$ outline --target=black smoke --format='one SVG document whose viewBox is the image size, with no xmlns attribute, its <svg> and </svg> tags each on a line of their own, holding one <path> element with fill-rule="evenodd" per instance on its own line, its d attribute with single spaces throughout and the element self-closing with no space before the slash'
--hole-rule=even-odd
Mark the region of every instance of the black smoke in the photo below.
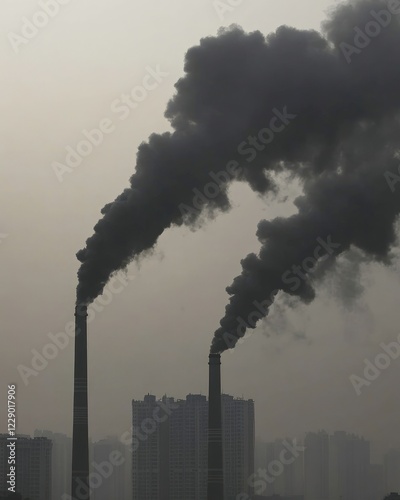
<svg viewBox="0 0 400 500">
<path fill-rule="evenodd" d="M 227 190 L 231 180 L 247 181 L 254 191 L 263 194 L 280 189 L 274 182 L 274 174 L 286 169 L 304 184 L 304 195 L 297 202 L 298 214 L 290 218 L 259 223 L 258 236 L 263 246 L 258 256 L 250 255 L 243 260 L 243 272 L 228 289 L 231 299 L 211 349 L 216 353 L 232 346 L 244 331 L 237 328 L 237 317 L 246 320 L 255 309 L 254 301 L 272 302 L 271 292 L 282 290 L 310 302 L 315 294 L 310 271 L 294 291 L 282 281 L 282 274 L 296 264 L 313 255 L 319 239 L 330 238 L 337 246 L 328 257 L 332 260 L 352 246 L 360 248 L 372 258 L 384 259 L 395 240 L 394 224 L 398 213 L 398 196 L 390 191 L 383 174 L 388 168 L 397 173 L 395 155 L 399 144 L 400 76 L 400 14 L 387 14 L 387 3 L 382 0 L 362 0 L 343 4 L 334 10 L 324 24 L 323 33 L 298 30 L 284 26 L 266 37 L 259 32 L 246 33 L 238 27 L 222 30 L 218 36 L 205 38 L 186 54 L 185 76 L 176 83 L 176 94 L 167 106 L 166 116 L 173 126 L 174 132 L 152 136 L 138 148 L 136 171 L 130 180 L 130 187 L 102 210 L 103 216 L 95 226 L 94 233 L 77 255 L 81 263 L 77 296 L 78 303 L 88 303 L 101 293 L 112 273 L 127 266 L 132 259 L 154 246 L 162 232 L 172 225 L 195 224 L 204 216 L 211 217 L 230 208 Z M 222 176 L 218 193 L 209 198 L 201 197 L 203 204 L 199 211 L 199 194 L 211 180 L 210 173 L 224 172 L 231 159 L 241 164 L 231 175 Z M 253 142 L 261 130 L 269 126 L 276 115 L 291 116 L 267 146 L 257 148 Z M 377 15 L 384 25 L 375 37 L 353 40 Z M 223 338 L 224 334 L 234 339 L 228 346 Z"/>
<path fill-rule="evenodd" d="M 332 155 L 337 162 L 338 170 L 323 172 L 318 176 L 305 182 L 304 195 L 295 200 L 299 213 L 285 219 L 277 218 L 271 221 L 259 222 L 257 235 L 262 245 L 259 255 L 251 254 L 242 260 L 242 272 L 227 289 L 231 297 L 212 344 L 212 352 L 220 352 L 233 347 L 244 334 L 247 328 L 254 328 L 259 319 L 267 315 L 277 293 L 281 291 L 299 298 L 306 304 L 315 298 L 315 282 L 323 279 L 324 269 L 330 269 L 338 256 L 354 248 L 363 251 L 361 257 L 390 264 L 390 250 L 396 242 L 396 224 L 400 210 L 400 194 L 391 192 L 387 180 L 387 172 L 397 174 L 400 162 L 396 157 L 397 147 L 400 142 L 400 122 L 391 119 L 386 125 L 364 124 L 355 134 L 342 143 Z"/>
</svg>

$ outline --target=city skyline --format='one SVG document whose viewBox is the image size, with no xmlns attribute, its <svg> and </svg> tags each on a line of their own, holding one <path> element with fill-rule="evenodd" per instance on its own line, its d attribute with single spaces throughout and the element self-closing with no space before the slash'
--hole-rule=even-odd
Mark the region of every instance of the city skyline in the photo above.
<svg viewBox="0 0 400 500">
<path fill-rule="evenodd" d="M 400 490 L 400 448 L 389 450 L 379 464 L 370 458 L 370 442 L 361 436 L 342 431 L 327 432 L 322 430 L 310 432 L 304 437 L 281 437 L 265 442 L 256 439 L 254 472 L 246 470 L 246 453 L 231 446 L 235 441 L 242 442 L 242 437 L 229 436 L 233 429 L 229 424 L 232 402 L 248 405 L 248 401 L 225 394 L 223 398 L 225 409 L 225 442 L 231 444 L 224 447 L 226 455 L 234 458 L 233 464 L 239 469 L 234 484 L 230 476 L 226 475 L 227 484 L 234 485 L 245 495 L 246 488 L 254 487 L 256 494 L 269 497 L 274 495 L 305 500 L 342 500 L 338 488 L 343 488 L 342 497 L 346 500 L 383 500 L 384 495 Z M 185 448 L 185 438 L 191 440 L 189 428 L 195 429 L 200 424 L 200 431 L 190 453 L 194 459 L 203 445 L 203 463 L 192 464 L 203 471 L 203 494 L 196 489 L 194 478 L 187 479 L 186 493 L 176 491 L 171 498 L 189 498 L 196 491 L 200 498 L 204 498 L 206 475 L 206 451 L 207 401 L 204 395 L 188 394 L 184 400 L 165 396 L 159 399 L 149 394 L 141 401 L 132 401 L 140 411 L 133 420 L 133 425 L 138 424 L 138 431 L 133 432 L 134 441 L 128 445 L 126 438 L 119 436 L 106 436 L 97 441 L 90 441 L 90 468 L 93 500 L 108 499 L 112 493 L 122 500 L 132 499 L 132 479 L 139 478 L 142 485 L 144 478 L 142 473 L 132 476 L 131 453 L 140 452 L 139 464 L 133 460 L 134 468 L 145 466 L 147 454 L 151 453 L 162 461 L 163 453 L 154 455 L 160 444 L 152 451 L 155 443 L 159 442 L 161 426 L 166 422 L 169 428 L 168 434 L 172 447 L 169 452 L 174 459 L 170 464 L 172 470 L 180 470 L 185 463 L 180 454 Z M 66 477 L 70 465 L 72 438 L 64 435 L 55 434 L 48 430 L 35 430 L 35 437 L 18 436 L 26 451 L 30 446 L 32 450 L 49 449 L 53 460 L 45 465 L 43 451 L 40 460 L 36 450 L 30 459 L 25 451 L 19 458 L 19 465 L 26 473 L 17 480 L 20 486 L 30 481 L 27 466 L 32 471 L 42 470 L 41 485 L 45 480 L 44 472 L 51 464 L 51 472 L 48 481 L 52 483 L 52 496 L 47 498 L 69 498 L 69 482 Z M 5 470 L 6 451 L 2 446 L 8 441 L 3 433 L 1 442 L 0 465 L 1 473 Z M 157 412 L 160 422 L 150 427 L 146 422 L 154 417 L 154 410 L 161 402 L 161 411 Z M 235 426 L 248 426 L 237 413 Z M 188 429 L 186 437 L 178 431 L 181 425 Z M 325 469 L 325 480 L 319 473 Z M 41 442 L 53 443 L 42 447 Z M 326 491 L 326 497 L 321 494 L 323 487 Z M 321 448 L 322 441 L 326 441 L 325 447 Z M 140 404 L 145 409 L 144 413 L 139 408 Z"/>
</svg>

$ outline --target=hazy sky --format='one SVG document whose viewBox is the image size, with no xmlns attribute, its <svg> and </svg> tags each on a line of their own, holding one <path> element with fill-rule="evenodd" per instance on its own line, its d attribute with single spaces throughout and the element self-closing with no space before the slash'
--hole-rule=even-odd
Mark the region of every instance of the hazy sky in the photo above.
<svg viewBox="0 0 400 500">
<path fill-rule="evenodd" d="M 73 340 L 25 384 L 18 372 L 18 365 L 32 367 L 33 350 L 40 352 L 50 342 L 48 334 L 61 332 L 73 318 L 78 262 L 75 255 L 90 235 L 104 205 L 112 200 L 125 188 L 134 169 L 137 146 L 151 134 L 171 128 L 164 116 L 165 105 L 174 93 L 174 83 L 183 73 L 184 53 L 204 36 L 216 34 L 221 25 L 239 24 L 247 31 L 258 29 L 266 34 L 283 24 L 318 29 L 331 0 L 293 1 L 245 0 L 220 20 L 211 0 L 69 1 L 26 43 L 10 43 L 10 33 L 21 34 L 22 27 L 41 10 L 36 1 L 3 1 L 0 9 L 2 77 L 0 100 L 1 128 L 1 176 L 0 257 L 2 361 L 0 397 L 2 432 L 6 429 L 6 384 L 18 384 L 18 432 L 31 434 L 36 427 L 70 434 L 72 430 Z M 240 271 L 240 259 L 260 246 L 255 236 L 258 220 L 294 213 L 292 201 L 299 187 L 287 186 L 288 201 L 259 199 L 247 186 L 235 184 L 230 190 L 234 209 L 194 232 L 186 228 L 168 230 L 160 239 L 153 255 L 128 268 L 128 274 L 134 277 L 89 324 L 89 413 L 91 436 L 96 439 L 108 434 L 121 434 L 130 428 L 132 398 L 139 399 L 146 393 L 184 397 L 188 392 L 206 394 L 209 344 L 229 298 L 224 289 Z M 364 292 L 353 305 L 344 307 L 331 291 L 339 284 L 329 277 L 313 305 L 288 308 L 283 303 L 245 342 L 223 356 L 223 391 L 256 400 L 257 434 L 267 439 L 321 429 L 354 431 L 373 439 L 381 450 L 400 443 L 398 388 L 400 361 L 395 361 L 358 397 L 349 378 L 353 373 L 362 377 L 365 358 L 372 360 L 382 351 L 381 342 L 397 341 L 400 312 L 398 305 L 399 280 L 398 269 L 375 265 L 361 267 Z M 63 174 L 61 183 L 51 165 L 65 160 L 67 145 L 75 149 L 85 130 L 90 131 L 107 117 L 113 131 L 71 172 Z M 145 75 L 158 67 L 166 76 L 125 119 L 115 110 L 116 100 L 142 82 Z"/>
</svg>

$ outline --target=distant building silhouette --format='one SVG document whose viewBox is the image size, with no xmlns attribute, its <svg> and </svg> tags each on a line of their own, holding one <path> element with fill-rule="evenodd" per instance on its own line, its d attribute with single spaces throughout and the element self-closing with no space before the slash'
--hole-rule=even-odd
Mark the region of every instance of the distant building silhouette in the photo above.
<svg viewBox="0 0 400 500">
<path fill-rule="evenodd" d="M 121 500 L 128 498 L 128 493 L 126 490 L 126 479 L 127 469 L 129 465 L 126 446 L 119 440 L 115 437 L 109 437 L 93 443 L 92 447 L 93 453 L 91 460 L 91 471 L 99 473 L 102 479 L 98 487 L 93 488 L 91 500 L 108 500 L 112 499 Z"/>
<path fill-rule="evenodd" d="M 372 500 L 379 499 L 377 500 L 383 499 L 385 494 L 388 490 L 385 488 L 384 473 L 384 468 L 383 464 L 371 464 L 369 468 L 368 481 L 367 485 L 368 491 L 367 499 Z"/>
<path fill-rule="evenodd" d="M 317 433 L 308 433 L 305 438 L 305 454 L 304 458 L 305 476 L 305 500 L 330 500 L 329 495 L 329 437 L 326 432 L 321 431 Z"/>
<path fill-rule="evenodd" d="M 296 497 L 300 492 L 290 490 L 294 478 L 304 473 L 304 500 L 369 500 L 398 499 L 396 492 L 386 497 L 390 491 L 400 491 L 396 486 L 400 483 L 400 450 L 392 450 L 384 456 L 384 463 L 378 464 L 370 464 L 370 443 L 363 438 L 352 434 L 340 431 L 335 432 L 331 435 L 324 431 L 307 433 L 304 442 L 304 462 L 298 459 L 299 469 L 295 475 L 290 469 L 295 464 L 284 464 L 280 468 L 276 465 L 284 441 L 278 440 L 272 443 L 264 443 L 258 440 L 256 450 L 256 471 L 254 485 L 256 494 L 253 499 L 282 499 Z M 264 465 L 275 461 L 275 474 L 269 473 L 268 481 L 263 481 L 262 471 L 269 467 Z"/>
<path fill-rule="evenodd" d="M 165 397 L 158 401 L 155 396 L 148 395 L 141 401 L 132 401 L 133 441 L 132 466 L 133 500 L 205 500 L 207 493 L 207 450 L 208 406 L 207 397 L 200 395 L 188 395 L 184 401 Z M 236 399 L 231 396 L 222 395 L 224 462 L 224 472 L 226 489 L 225 500 L 235 500 L 238 494 L 249 492 L 248 478 L 254 471 L 254 404 L 252 400 Z"/>
<path fill-rule="evenodd" d="M 391 449 L 384 457 L 385 481 L 385 488 L 386 492 L 393 492 L 400 491 L 400 449 Z"/>
<path fill-rule="evenodd" d="M 71 485 L 71 479 L 72 447 L 72 438 L 62 433 L 56 433 L 46 430 L 35 430 L 34 437 L 45 437 L 51 440 L 53 444 L 52 451 L 52 500 L 60 500 L 64 494 L 70 495 Z"/>
<path fill-rule="evenodd" d="M 367 487 L 369 478 L 370 456 L 370 443 L 361 437 L 341 431 L 336 431 L 329 439 L 329 454 L 330 460 L 329 483 L 329 500 L 365 500 L 369 492 Z"/>
<path fill-rule="evenodd" d="M 256 475 L 259 482 L 255 492 L 263 495 L 269 498 L 280 497 L 280 498 L 304 496 L 304 452 L 300 452 L 298 456 L 293 457 L 291 462 L 290 452 L 287 451 L 287 445 L 295 442 L 291 437 L 284 439 L 278 439 L 273 442 L 267 443 L 258 443 L 257 450 L 257 458 Z M 281 458 L 283 455 L 285 461 L 288 461 L 287 456 L 289 452 L 289 462 L 282 467 L 282 472 L 276 475 L 273 470 L 275 463 L 281 463 Z M 262 475 L 258 472 L 263 469 L 268 475 L 269 481 L 262 481 Z"/>
<path fill-rule="evenodd" d="M 52 440 L 44 437 L 31 438 L 28 436 L 18 436 L 16 443 L 16 493 L 20 493 L 23 499 L 28 498 L 31 500 L 52 500 L 51 491 Z M 9 443 L 7 434 L 0 434 L 0 492 L 8 492 L 7 476 L 8 470 L 8 451 L 7 444 Z"/>
</svg>

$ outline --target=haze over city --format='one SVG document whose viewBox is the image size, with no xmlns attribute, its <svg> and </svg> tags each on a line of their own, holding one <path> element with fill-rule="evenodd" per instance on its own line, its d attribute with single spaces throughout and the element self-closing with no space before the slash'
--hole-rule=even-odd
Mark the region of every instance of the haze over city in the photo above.
<svg viewBox="0 0 400 500">
<path fill-rule="evenodd" d="M 1 100 L 2 166 L 0 234 L 1 281 L 2 381 L 0 392 L 2 422 L 6 421 L 7 384 L 16 384 L 17 432 L 33 435 L 36 428 L 71 435 L 73 386 L 73 319 L 79 263 L 76 256 L 100 219 L 102 208 L 124 192 L 134 171 L 138 147 L 154 133 L 173 131 L 164 113 L 171 98 L 176 94 L 175 83 L 184 76 L 185 53 L 204 38 L 217 36 L 221 26 L 239 25 L 246 34 L 258 30 L 265 36 L 282 25 L 318 30 L 336 4 L 330 1 L 278 2 L 246 0 L 222 12 L 209 0 L 136 2 L 93 0 L 83 3 L 70 2 L 26 43 L 20 43 L 8 35 L 21 31 L 21 18 L 34 16 L 38 8 L 27 1 L 3 4 L 0 24 L 5 35 L 0 49 L 4 70 Z M 293 201 L 304 192 L 299 180 L 284 172 L 275 175 L 278 193 L 256 194 L 246 182 L 232 182 L 228 191 L 232 208 L 195 224 L 169 227 L 160 237 L 154 249 L 128 265 L 106 287 L 106 294 L 88 307 L 89 427 L 92 440 L 111 435 L 120 436 L 131 428 L 131 402 L 149 393 L 183 398 L 188 394 L 208 394 L 208 356 L 211 342 L 230 297 L 225 290 L 241 272 L 241 260 L 261 247 L 256 235 L 258 221 L 292 216 L 299 210 Z M 234 348 L 222 354 L 222 392 L 255 401 L 256 436 L 266 442 L 319 430 L 353 432 L 373 441 L 372 456 L 378 461 L 389 448 L 400 446 L 398 427 L 400 405 L 397 395 L 400 366 L 396 356 L 367 379 L 365 373 L 390 343 L 399 344 L 399 256 L 397 243 L 390 249 L 391 263 L 373 262 L 355 249 L 343 254 L 315 285 L 316 297 L 309 305 L 281 292 L 269 312 Z M 99 127 L 103 136 L 86 157 L 76 156 L 77 145 Z M 138 85 L 148 90 L 130 105 L 123 104 L 125 95 Z M 387 198 L 398 196 L 391 185 L 387 184 Z M 66 168 L 68 155 L 74 166 Z"/>
</svg>

